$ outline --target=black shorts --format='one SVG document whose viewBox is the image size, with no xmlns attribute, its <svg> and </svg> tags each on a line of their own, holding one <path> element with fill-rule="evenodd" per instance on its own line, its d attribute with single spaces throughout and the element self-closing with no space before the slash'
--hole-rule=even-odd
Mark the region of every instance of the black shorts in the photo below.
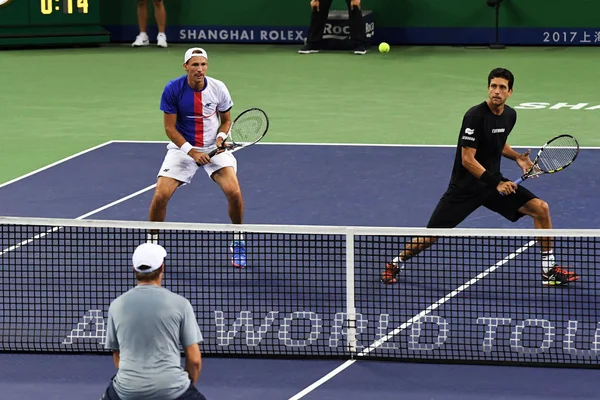
<svg viewBox="0 0 600 400">
<path fill-rule="evenodd" d="M 472 213 L 481 206 L 483 206 L 503 216 L 510 221 L 515 222 L 525 215 L 518 211 L 525 203 L 538 197 L 523 186 L 518 186 L 516 193 L 506 196 L 502 196 L 494 188 L 473 194 L 466 194 L 450 187 L 444 194 L 433 212 L 427 225 L 428 228 L 454 228 Z"/>
</svg>

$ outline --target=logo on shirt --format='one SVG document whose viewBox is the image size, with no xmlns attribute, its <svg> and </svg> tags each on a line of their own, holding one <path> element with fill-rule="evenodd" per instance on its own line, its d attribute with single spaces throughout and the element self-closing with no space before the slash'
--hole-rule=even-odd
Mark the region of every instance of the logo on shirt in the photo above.
<svg viewBox="0 0 600 400">
<path fill-rule="evenodd" d="M 475 130 L 470 128 L 466 128 L 465 131 L 465 133 L 469 135 L 473 135 L 475 131 Z"/>
<path fill-rule="evenodd" d="M 473 141 L 477 140 L 473 137 L 469 136 L 463 136 L 462 139 L 464 140 Z"/>
<path fill-rule="evenodd" d="M 214 106 L 214 104 L 210 102 L 204 105 L 205 108 L 210 108 Z"/>
<path fill-rule="evenodd" d="M 492 133 L 503 133 L 505 132 L 505 128 L 500 128 L 502 129 L 494 129 L 493 128 Z"/>
</svg>

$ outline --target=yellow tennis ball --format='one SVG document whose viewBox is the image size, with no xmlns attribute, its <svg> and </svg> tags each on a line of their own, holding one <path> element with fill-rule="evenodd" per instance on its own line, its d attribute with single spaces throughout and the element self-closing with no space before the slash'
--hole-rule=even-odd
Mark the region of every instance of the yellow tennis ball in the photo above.
<svg viewBox="0 0 600 400">
<path fill-rule="evenodd" d="M 388 53 L 390 50 L 390 45 L 388 43 L 384 42 L 381 42 L 379 46 L 379 51 L 382 53 Z"/>
</svg>

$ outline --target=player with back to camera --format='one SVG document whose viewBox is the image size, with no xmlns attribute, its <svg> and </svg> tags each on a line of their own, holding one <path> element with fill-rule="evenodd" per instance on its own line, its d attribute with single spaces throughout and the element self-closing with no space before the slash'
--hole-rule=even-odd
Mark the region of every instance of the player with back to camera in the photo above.
<svg viewBox="0 0 600 400">
<path fill-rule="evenodd" d="M 204 396 L 197 390 L 196 385 L 202 366 L 202 360 L 199 344 L 203 340 L 192 305 L 187 299 L 166 289 L 162 285 L 165 269 L 166 250 L 161 245 L 150 243 L 143 243 L 136 248 L 132 256 L 133 269 L 137 280 L 137 285 L 119 296 L 111 302 L 108 313 L 106 332 L 105 348 L 113 352 L 113 359 L 117 372 L 100 400 L 205 400 Z M 185 367 L 181 367 L 180 345 L 185 355 Z"/>
<path fill-rule="evenodd" d="M 449 185 L 433 212 L 426 228 L 454 228 L 479 207 L 483 206 L 511 221 L 515 222 L 525 215 L 532 217 L 535 229 L 552 229 L 552 223 L 548 204 L 524 187 L 518 185 L 501 175 L 500 164 L 502 156 L 514 161 L 525 173 L 533 164 L 529 157 L 530 151 L 519 154 L 507 143 L 507 139 L 516 123 L 517 117 L 516 111 L 505 103 L 513 92 L 514 75 L 508 70 L 503 68 L 496 68 L 488 74 L 488 99 L 470 108 L 464 116 L 459 135 L 455 158 Z M 576 274 L 557 265 L 553 252 L 553 242 L 551 237 L 538 237 L 537 241 L 541 251 L 541 276 L 543 285 L 552 286 L 565 285 L 578 279 Z M 381 275 L 381 281 L 386 284 L 397 283 L 397 275 L 407 261 L 435 243 L 437 237 L 417 237 L 406 243 L 403 251 L 387 265 Z"/>
</svg>

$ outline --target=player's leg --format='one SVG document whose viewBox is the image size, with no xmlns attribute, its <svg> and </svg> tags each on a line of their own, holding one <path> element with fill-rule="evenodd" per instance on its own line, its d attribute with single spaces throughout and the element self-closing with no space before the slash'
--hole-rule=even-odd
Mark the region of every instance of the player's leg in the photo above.
<svg viewBox="0 0 600 400">
<path fill-rule="evenodd" d="M 162 222 L 166 219 L 167 204 L 176 190 L 176 189 L 183 183 L 175 179 L 163 176 L 159 176 L 157 180 L 157 185 L 154 192 L 149 211 L 149 221 Z"/>
<path fill-rule="evenodd" d="M 491 210 L 500 214 L 510 221 L 515 222 L 525 215 L 532 217 L 535 229 L 552 229 L 552 224 L 550 212 L 548 204 L 544 201 L 538 198 L 531 192 L 523 186 L 519 186 L 515 194 L 508 196 L 495 195 L 489 198 L 484 205 Z M 541 251 L 542 259 L 542 281 L 544 285 L 561 285 L 578 279 L 577 275 L 557 265 L 553 253 L 553 242 L 551 237 L 538 237 L 537 241 Z"/>
<path fill-rule="evenodd" d="M 219 185 L 226 197 L 228 202 L 228 212 L 230 219 L 233 224 L 242 224 L 243 222 L 244 204 L 240 186 L 234 168 L 230 166 L 218 170 L 212 174 L 212 179 Z"/>
<path fill-rule="evenodd" d="M 482 199 L 478 196 L 460 196 L 448 190 L 441 198 L 433 212 L 427 225 L 427 228 L 454 228 L 480 206 Z M 391 284 L 397 281 L 396 275 L 398 274 L 399 270 L 404 268 L 404 263 L 413 257 L 417 255 L 431 246 L 437 241 L 437 237 L 418 237 L 405 244 L 404 248 L 396 258 L 386 264 L 386 268 L 381 275 L 381 281 L 386 284 Z"/>
<path fill-rule="evenodd" d="M 165 34 L 166 27 L 166 23 L 167 15 L 163 0 L 153 0 L 155 18 L 158 26 L 157 46 L 165 48 L 168 47 L 166 33 Z"/>
<path fill-rule="evenodd" d="M 147 33 L 148 9 L 147 0 L 137 0 L 137 17 L 139 29 L 139 33 L 131 46 L 135 47 L 149 46 L 149 39 Z"/>
<path fill-rule="evenodd" d="M 211 162 L 203 166 L 208 175 L 217 183 L 227 198 L 228 204 L 228 211 L 230 219 L 233 224 L 243 224 L 244 204 L 240 186 L 237 177 L 237 161 L 232 153 L 224 152 L 212 157 Z M 245 240 L 243 236 L 240 232 L 234 232 L 234 236 L 229 250 L 232 254 L 231 261 L 233 266 L 241 268 L 246 267 L 246 255 Z"/>
<path fill-rule="evenodd" d="M 549 286 L 557 286 L 567 284 L 579 279 L 578 275 L 564 267 L 558 265 L 555 258 L 553 241 L 551 237 L 538 237 L 537 241 L 542 253 L 542 284 Z M 535 229 L 551 229 L 552 225 L 549 207 L 547 203 L 541 199 L 535 198 L 524 204 L 519 210 L 522 213 L 531 216 L 534 222 Z"/>
<path fill-rule="evenodd" d="M 318 9 L 314 8 L 312 9 L 310 25 L 308 31 L 306 43 L 304 47 L 298 51 L 301 54 L 317 53 L 320 49 L 323 32 L 328 16 L 329 10 L 331 6 L 332 0 L 320 0 Z"/>
<path fill-rule="evenodd" d="M 166 218 L 167 204 L 178 187 L 183 184 L 189 184 L 197 171 L 198 167 L 192 158 L 178 149 L 169 149 L 160 168 L 157 178 L 157 185 L 155 189 L 149 210 L 149 221 L 163 222 Z M 158 232 L 154 231 L 150 231 L 148 240 L 156 243 L 158 240 Z"/>
<path fill-rule="evenodd" d="M 361 7 L 360 0 L 346 0 L 349 13 L 349 21 L 351 37 L 354 48 L 354 54 L 361 55 L 366 54 L 366 29 Z"/>
</svg>

